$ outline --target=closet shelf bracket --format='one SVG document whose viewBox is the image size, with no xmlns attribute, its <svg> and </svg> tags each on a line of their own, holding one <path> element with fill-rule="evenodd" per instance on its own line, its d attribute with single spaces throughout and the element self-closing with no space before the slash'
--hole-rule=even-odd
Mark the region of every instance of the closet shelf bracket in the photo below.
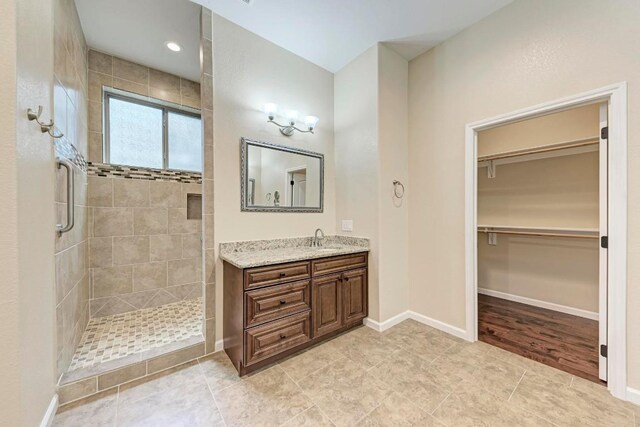
<svg viewBox="0 0 640 427">
<path fill-rule="evenodd" d="M 496 177 L 496 166 L 493 160 L 489 160 L 487 164 L 487 177 L 491 179 Z"/>
</svg>

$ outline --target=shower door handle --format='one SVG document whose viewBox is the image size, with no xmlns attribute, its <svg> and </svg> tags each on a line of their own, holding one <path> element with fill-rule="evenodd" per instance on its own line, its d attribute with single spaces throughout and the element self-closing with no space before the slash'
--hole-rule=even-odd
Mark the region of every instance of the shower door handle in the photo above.
<svg viewBox="0 0 640 427">
<path fill-rule="evenodd" d="M 64 168 L 66 169 L 67 179 L 67 183 L 66 187 L 67 191 L 67 222 L 65 225 L 61 224 L 56 224 L 56 230 L 59 236 L 66 232 L 70 231 L 74 225 L 75 204 L 74 201 L 74 171 L 72 163 L 68 159 L 58 158 L 57 161 L 57 169 Z"/>
</svg>

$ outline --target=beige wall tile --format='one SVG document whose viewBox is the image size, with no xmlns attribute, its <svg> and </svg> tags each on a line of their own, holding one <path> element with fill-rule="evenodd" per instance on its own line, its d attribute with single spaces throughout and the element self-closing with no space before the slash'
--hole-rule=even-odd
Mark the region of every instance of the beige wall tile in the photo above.
<svg viewBox="0 0 640 427">
<path fill-rule="evenodd" d="M 92 377 L 90 378 L 62 386 L 58 387 L 58 397 L 60 405 L 82 398 L 97 392 L 97 377 Z"/>
<path fill-rule="evenodd" d="M 165 207 L 178 208 L 182 206 L 181 199 L 181 183 L 177 182 L 163 181 L 150 181 L 149 197 L 150 199 L 150 206 L 155 207 Z"/>
<path fill-rule="evenodd" d="M 179 95 L 181 90 L 180 79 L 179 77 L 157 70 L 153 69 L 149 69 L 149 86 L 152 88 L 160 89 L 168 92 L 175 93 Z"/>
<path fill-rule="evenodd" d="M 207 249 L 215 249 L 214 234 L 214 222 L 213 215 L 204 215 L 203 219 L 204 223 L 204 243 L 205 241 L 204 247 Z"/>
<path fill-rule="evenodd" d="M 133 280 L 134 284 L 134 290 L 137 292 L 152 289 L 163 288 L 167 286 L 167 262 L 151 262 L 153 263 L 138 264 L 134 265 L 134 276 Z"/>
<path fill-rule="evenodd" d="M 208 319 L 215 317 L 215 284 L 209 284 L 205 286 L 204 296 L 205 298 L 205 318 Z"/>
<path fill-rule="evenodd" d="M 115 179 L 103 177 L 88 176 L 88 205 L 94 207 L 113 207 L 113 182 Z"/>
<path fill-rule="evenodd" d="M 213 79 L 211 75 L 205 74 L 202 78 L 201 104 L 203 109 L 213 110 Z"/>
<path fill-rule="evenodd" d="M 167 234 L 167 208 L 135 208 L 134 213 L 134 234 L 139 235 L 162 234 Z"/>
<path fill-rule="evenodd" d="M 85 242 L 74 246 L 56 255 L 55 256 L 56 293 L 57 302 L 60 303 L 73 287 L 82 279 L 86 265 L 86 256 L 87 244 Z"/>
<path fill-rule="evenodd" d="M 193 258 L 191 259 L 173 260 L 168 262 L 168 282 L 169 286 L 186 284 L 196 282 L 197 280 L 197 263 L 201 260 L 198 258 Z"/>
<path fill-rule="evenodd" d="M 189 80 L 184 79 L 180 79 L 180 88 L 181 96 L 199 100 L 200 98 L 200 84 Z"/>
<path fill-rule="evenodd" d="M 124 236 L 133 234 L 133 208 L 94 208 L 93 211 L 94 236 L 98 237 L 115 236 Z"/>
<path fill-rule="evenodd" d="M 145 96 L 149 96 L 149 90 L 147 84 L 143 84 L 137 83 L 119 78 L 114 77 L 113 82 L 113 87 L 117 89 L 123 90 L 137 94 Z"/>
<path fill-rule="evenodd" d="M 90 101 L 88 103 L 88 131 L 95 132 L 102 133 L 102 102 Z"/>
<path fill-rule="evenodd" d="M 103 163 L 103 144 L 102 133 L 96 132 L 88 132 L 88 161 L 95 163 Z"/>
<path fill-rule="evenodd" d="M 169 209 L 168 217 L 169 233 L 175 234 L 190 233 L 195 233 L 199 232 L 201 225 L 201 220 L 187 220 L 187 208 L 173 209 Z"/>
<path fill-rule="evenodd" d="M 204 279 L 206 284 L 210 284 L 215 283 L 215 249 L 205 249 L 205 266 L 206 270 Z"/>
<path fill-rule="evenodd" d="M 94 71 L 109 75 L 113 75 L 113 61 L 111 56 L 94 50 L 89 50 L 88 55 L 88 70 Z"/>
<path fill-rule="evenodd" d="M 146 374 L 146 362 L 142 362 L 135 364 L 106 373 L 97 377 L 98 390 L 104 390 L 115 386 L 141 377 Z"/>
<path fill-rule="evenodd" d="M 113 265 L 112 253 L 113 255 L 112 237 L 94 237 L 89 239 L 90 264 L 88 265 L 92 268 L 99 267 L 109 267 Z"/>
<path fill-rule="evenodd" d="M 205 350 L 206 354 L 210 354 L 215 352 L 215 318 L 205 319 L 204 336 L 205 334 Z"/>
<path fill-rule="evenodd" d="M 204 39 L 203 42 L 203 58 L 202 71 L 206 74 L 213 75 L 213 71 L 212 48 L 212 41 Z"/>
<path fill-rule="evenodd" d="M 132 292 L 133 286 L 132 280 L 133 276 L 132 274 L 133 268 L 130 266 L 118 266 L 106 268 L 97 268 L 93 269 L 93 297 L 96 298 L 118 295 Z"/>
<path fill-rule="evenodd" d="M 190 98 L 183 96 L 181 98 L 180 105 L 185 106 L 193 108 L 200 109 L 201 105 L 199 98 L 197 99 Z"/>
<path fill-rule="evenodd" d="M 133 82 L 148 85 L 149 71 L 147 67 L 115 57 L 113 59 L 113 74 L 114 78 L 121 78 Z"/>
<path fill-rule="evenodd" d="M 197 233 L 192 234 L 183 234 L 182 236 L 183 258 L 189 258 L 200 257 L 202 254 L 202 247 L 201 234 Z"/>
<path fill-rule="evenodd" d="M 111 75 L 104 74 L 93 71 L 89 71 L 88 76 L 88 97 L 89 101 L 96 101 L 101 102 L 103 98 L 103 91 L 102 93 L 103 86 L 112 87 L 113 83 L 113 79 Z"/>
<path fill-rule="evenodd" d="M 149 374 L 157 372 L 204 355 L 204 344 L 199 344 L 197 345 L 180 350 L 152 359 L 147 362 L 147 371 Z"/>
<path fill-rule="evenodd" d="M 177 104 L 180 104 L 181 98 L 179 91 L 169 91 L 164 89 L 149 87 L 149 96 L 154 98 Z"/>
<path fill-rule="evenodd" d="M 149 262 L 149 236 L 127 236 L 125 237 L 113 237 L 113 261 L 114 265 L 125 265 Z"/>
<path fill-rule="evenodd" d="M 114 206 L 131 207 L 145 207 L 149 206 L 149 180 L 129 179 L 113 179 L 114 201 Z"/>
<path fill-rule="evenodd" d="M 153 235 L 149 236 L 150 242 L 150 261 L 156 261 L 182 259 L 182 238 L 180 234 L 175 235 Z"/>
<path fill-rule="evenodd" d="M 205 179 L 203 182 L 203 186 L 204 190 L 203 195 L 203 204 L 204 210 L 203 214 L 210 215 L 214 214 L 214 184 L 213 180 Z"/>
</svg>

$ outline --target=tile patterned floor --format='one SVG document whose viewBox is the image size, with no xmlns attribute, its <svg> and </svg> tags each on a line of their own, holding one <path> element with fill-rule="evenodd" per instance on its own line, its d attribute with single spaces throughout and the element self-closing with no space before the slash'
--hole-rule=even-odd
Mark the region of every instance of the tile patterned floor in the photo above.
<svg viewBox="0 0 640 427">
<path fill-rule="evenodd" d="M 174 342 L 202 334 L 202 298 L 198 298 L 146 309 L 138 310 L 117 315 L 107 316 L 90 320 L 75 353 L 68 371 L 90 367 L 105 362 L 136 354 Z"/>
<path fill-rule="evenodd" d="M 240 380 L 224 352 L 208 356 L 181 368 L 161 373 L 151 381 L 134 387 L 123 386 L 84 405 L 63 408 L 54 421 L 54 426 L 281 426 L 478 426 L 640 426 L 640 407 L 612 398 L 604 387 L 480 342 L 471 344 L 410 320 L 381 333 L 362 327 Z"/>
</svg>

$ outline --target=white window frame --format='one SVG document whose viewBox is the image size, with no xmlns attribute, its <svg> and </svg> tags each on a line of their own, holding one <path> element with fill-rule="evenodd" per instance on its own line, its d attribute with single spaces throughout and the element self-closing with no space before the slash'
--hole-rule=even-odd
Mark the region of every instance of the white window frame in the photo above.
<svg viewBox="0 0 640 427">
<path fill-rule="evenodd" d="M 162 155 L 163 160 L 161 169 L 168 170 L 179 170 L 169 168 L 169 148 L 168 117 L 169 113 L 179 114 L 196 118 L 202 120 L 200 110 L 181 106 L 153 98 L 145 97 L 122 91 L 105 88 L 103 90 L 103 127 L 104 131 L 103 148 L 103 162 L 107 164 L 112 164 L 110 160 L 110 120 L 109 116 L 110 110 L 110 100 L 115 99 L 158 109 L 162 111 L 162 124 L 163 128 Z M 147 166 L 133 165 L 122 165 L 127 166 L 143 168 L 152 168 Z M 182 170 L 188 172 L 202 173 L 202 171 L 188 170 Z"/>
</svg>

